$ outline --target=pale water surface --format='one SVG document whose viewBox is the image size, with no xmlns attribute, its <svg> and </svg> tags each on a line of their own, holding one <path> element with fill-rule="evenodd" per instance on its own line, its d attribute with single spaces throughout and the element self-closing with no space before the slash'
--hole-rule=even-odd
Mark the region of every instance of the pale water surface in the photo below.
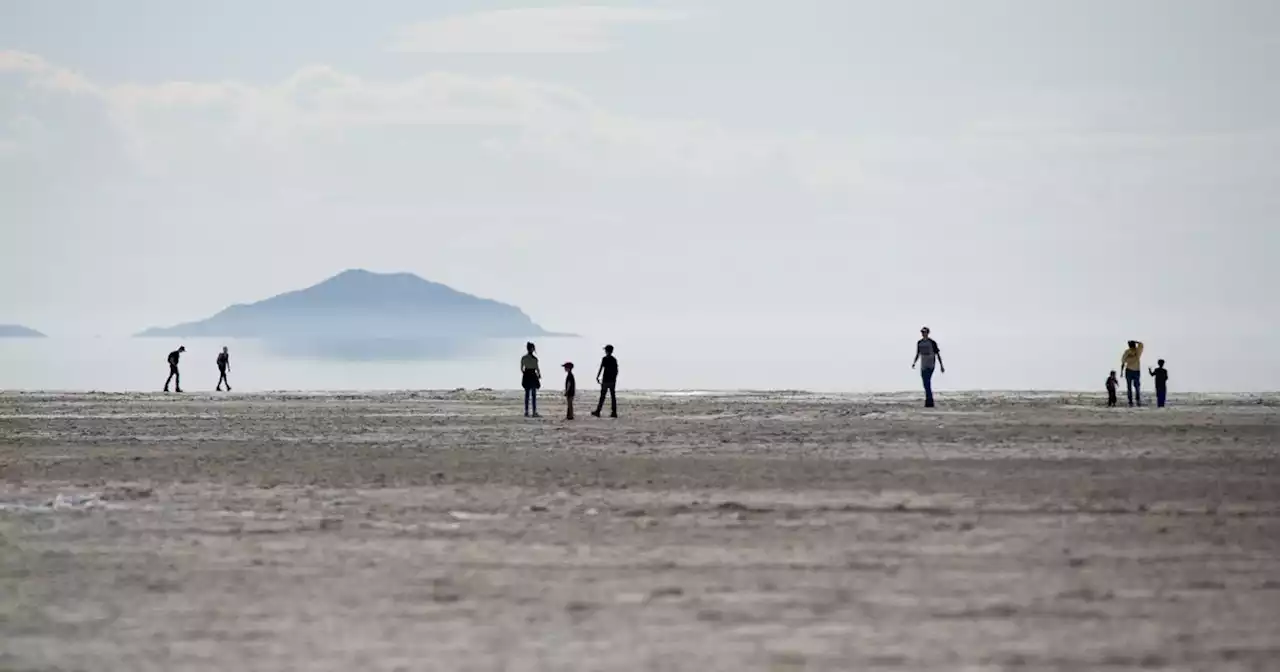
<svg viewBox="0 0 1280 672">
<path fill-rule="evenodd" d="M 218 376 L 213 360 L 221 346 L 229 346 L 233 360 L 232 381 L 236 391 L 301 390 L 370 390 L 478 388 L 511 389 L 519 386 L 518 364 L 524 340 L 482 342 L 463 346 L 380 344 L 338 348 L 342 357 L 308 343 L 275 344 L 232 340 L 51 337 L 47 339 L 0 341 L 0 390 L 159 391 L 167 372 L 165 356 L 181 344 L 188 348 L 182 362 L 184 388 L 191 391 L 212 389 Z M 910 369 L 915 334 L 874 334 L 870 335 L 768 336 L 739 335 L 682 337 L 645 335 L 538 339 L 548 391 L 561 387 L 563 374 L 558 366 L 568 359 L 576 362 L 579 387 L 592 387 L 603 343 L 614 342 L 621 365 L 620 387 L 631 390 L 703 390 L 760 389 L 829 392 L 875 392 L 919 389 L 918 375 Z M 935 386 L 943 395 L 949 390 L 1100 390 L 1108 371 L 1116 367 L 1123 343 L 1058 334 L 937 334 L 949 372 L 935 377 Z M 1173 392 L 1222 391 L 1255 392 L 1279 389 L 1280 362 L 1260 335 L 1231 339 L 1186 337 L 1148 340 L 1145 363 L 1154 366 L 1158 356 L 1168 358 Z"/>
</svg>

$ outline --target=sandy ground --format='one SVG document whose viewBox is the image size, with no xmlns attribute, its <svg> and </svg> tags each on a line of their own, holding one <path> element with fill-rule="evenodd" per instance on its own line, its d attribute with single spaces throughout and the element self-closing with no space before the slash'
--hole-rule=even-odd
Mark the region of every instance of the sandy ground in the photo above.
<svg viewBox="0 0 1280 672">
<path fill-rule="evenodd" d="M 935 412 L 917 408 L 913 398 L 764 394 L 625 397 L 622 420 L 524 420 L 515 394 L 407 393 L 376 395 L 0 395 L 0 670 L 919 670 L 1280 669 L 1280 397 L 1175 397 L 1173 409 L 1107 410 L 1089 399 L 1060 395 L 952 395 Z"/>
</svg>

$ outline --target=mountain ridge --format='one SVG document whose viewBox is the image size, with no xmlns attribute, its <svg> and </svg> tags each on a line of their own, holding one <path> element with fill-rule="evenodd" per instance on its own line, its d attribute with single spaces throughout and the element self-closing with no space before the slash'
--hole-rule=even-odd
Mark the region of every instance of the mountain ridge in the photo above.
<svg viewBox="0 0 1280 672">
<path fill-rule="evenodd" d="M 502 338 L 552 335 L 515 306 L 469 294 L 406 272 L 378 273 L 362 269 L 348 269 L 308 287 L 278 294 L 256 302 L 233 304 L 205 319 L 164 327 L 153 327 L 138 333 L 137 337 L 213 337 L 236 338 L 325 337 L 364 338 Z"/>
<path fill-rule="evenodd" d="M 0 338 L 46 338 L 46 335 L 34 329 L 22 325 L 14 324 L 0 324 Z"/>
</svg>

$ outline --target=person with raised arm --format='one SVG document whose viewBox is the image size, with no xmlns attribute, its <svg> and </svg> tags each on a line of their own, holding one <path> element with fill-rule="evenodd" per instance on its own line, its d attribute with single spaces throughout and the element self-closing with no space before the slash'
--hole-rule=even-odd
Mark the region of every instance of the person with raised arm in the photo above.
<svg viewBox="0 0 1280 672">
<path fill-rule="evenodd" d="M 1159 359 L 1157 363 L 1159 365 L 1153 370 L 1149 368 L 1149 374 L 1154 378 L 1157 401 L 1157 407 L 1162 408 L 1166 406 L 1167 392 L 1167 385 L 1169 377 L 1168 371 L 1165 367 L 1165 359 Z"/>
<path fill-rule="evenodd" d="M 1144 345 L 1141 341 L 1129 340 L 1127 349 L 1122 353 L 1121 363 L 1126 383 L 1129 407 L 1141 406 L 1141 359 L 1144 349 Z"/>
</svg>

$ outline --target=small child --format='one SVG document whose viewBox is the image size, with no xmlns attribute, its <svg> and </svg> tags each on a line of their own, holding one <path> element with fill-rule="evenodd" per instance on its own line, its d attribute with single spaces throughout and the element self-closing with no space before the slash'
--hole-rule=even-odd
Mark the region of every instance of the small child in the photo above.
<svg viewBox="0 0 1280 672">
<path fill-rule="evenodd" d="M 574 410 L 573 405 L 576 392 L 576 383 L 573 371 L 574 366 L 572 362 L 567 362 L 562 365 L 566 372 L 565 387 L 565 394 L 567 405 L 567 411 L 566 420 L 574 420 Z"/>
<path fill-rule="evenodd" d="M 1118 382 L 1116 371 L 1112 370 L 1105 383 L 1108 396 L 1107 407 L 1116 407 L 1118 402 L 1117 396 Z"/>
<path fill-rule="evenodd" d="M 1153 370 L 1149 369 L 1149 374 L 1154 377 L 1157 399 L 1157 406 L 1161 408 L 1165 406 L 1167 391 L 1168 371 L 1164 368 L 1165 360 L 1159 359 L 1157 363 L 1158 367 Z"/>
</svg>

